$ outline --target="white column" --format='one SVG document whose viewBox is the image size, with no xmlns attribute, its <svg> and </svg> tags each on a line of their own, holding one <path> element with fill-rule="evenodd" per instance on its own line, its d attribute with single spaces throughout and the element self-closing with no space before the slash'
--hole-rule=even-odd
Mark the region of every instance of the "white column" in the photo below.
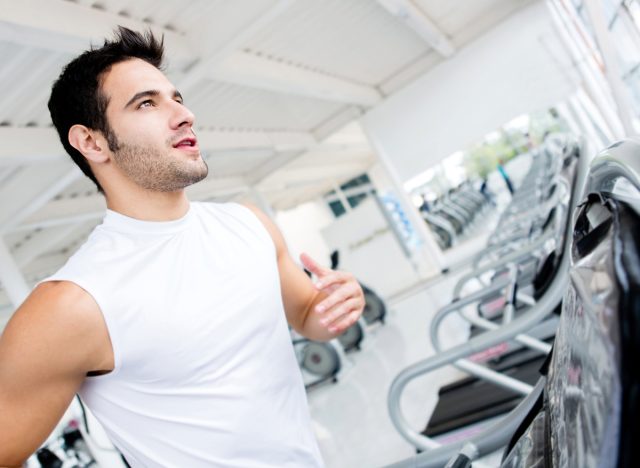
<svg viewBox="0 0 640 468">
<path fill-rule="evenodd" d="M 393 189 L 410 221 L 416 230 L 422 242 L 421 253 L 414 255 L 412 259 L 418 266 L 418 273 L 425 278 L 441 272 L 446 267 L 444 257 L 441 251 L 428 228 L 404 188 L 403 183 L 394 165 L 375 135 L 372 134 L 364 124 L 362 126 L 383 168 L 385 168 Z"/>
<path fill-rule="evenodd" d="M 6 245 L 3 238 L 0 238 L 0 280 L 6 292 L 14 307 L 17 308 L 24 300 L 28 296 L 30 289 L 27 284 L 14 259 Z"/>
</svg>

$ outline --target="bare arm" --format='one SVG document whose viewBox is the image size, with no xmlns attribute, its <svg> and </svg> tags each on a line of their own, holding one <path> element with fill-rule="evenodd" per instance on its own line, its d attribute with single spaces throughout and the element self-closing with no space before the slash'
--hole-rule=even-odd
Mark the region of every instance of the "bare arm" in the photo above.
<svg viewBox="0 0 640 468">
<path fill-rule="evenodd" d="M 272 238 L 276 248 L 283 301 L 288 322 L 298 332 L 308 338 L 318 341 L 327 341 L 339 335 L 359 318 L 364 307 L 364 295 L 358 283 L 350 273 L 335 271 L 320 266 L 307 255 L 301 257 L 305 267 L 317 276 L 319 284 L 312 283 L 309 277 L 298 267 L 289 254 L 283 236 L 275 224 L 263 213 L 255 207 L 247 205 L 262 222 Z"/>
<path fill-rule="evenodd" d="M 113 357 L 110 340 L 99 309 L 89 294 L 74 284 L 67 282 L 50 282 L 38 286 L 15 313 L 0 337 L 0 466 L 20 466 L 44 442 L 59 421 L 89 371 L 113 369 Z"/>
</svg>

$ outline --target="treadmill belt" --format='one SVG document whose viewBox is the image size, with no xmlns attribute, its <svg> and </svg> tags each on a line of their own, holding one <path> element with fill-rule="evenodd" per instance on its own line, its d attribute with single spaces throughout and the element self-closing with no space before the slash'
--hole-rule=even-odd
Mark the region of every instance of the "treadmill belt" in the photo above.
<svg viewBox="0 0 640 468">
<path fill-rule="evenodd" d="M 516 406 L 523 399 L 521 395 L 505 388 L 475 377 L 469 377 L 440 388 L 438 402 L 426 428 L 422 433 L 427 436 L 432 437 L 508 412 Z M 536 383 L 540 376 L 540 369 L 546 357 L 539 354 L 532 356 L 527 352 L 521 355 L 507 356 L 496 365 L 494 369 L 504 374 L 532 385 Z"/>
</svg>

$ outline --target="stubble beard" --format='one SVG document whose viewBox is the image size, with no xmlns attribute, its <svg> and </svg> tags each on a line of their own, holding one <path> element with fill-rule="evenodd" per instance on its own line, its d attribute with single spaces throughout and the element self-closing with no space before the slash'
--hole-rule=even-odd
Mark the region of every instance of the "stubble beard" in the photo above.
<svg viewBox="0 0 640 468">
<path fill-rule="evenodd" d="M 148 190 L 160 192 L 173 192 L 181 190 L 204 179 L 208 173 L 208 167 L 204 159 L 200 158 L 196 161 L 182 161 L 171 157 L 169 150 L 164 151 L 146 146 L 121 142 L 116 139 L 114 134 L 109 136 L 109 146 L 113 154 L 114 163 L 137 185 Z M 171 142 L 165 142 L 166 148 L 172 148 Z"/>
</svg>

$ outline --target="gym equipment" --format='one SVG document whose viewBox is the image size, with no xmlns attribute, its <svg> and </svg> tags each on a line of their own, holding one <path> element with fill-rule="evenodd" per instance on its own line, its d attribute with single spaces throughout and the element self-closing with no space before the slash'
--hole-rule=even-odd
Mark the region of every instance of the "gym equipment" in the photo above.
<svg viewBox="0 0 640 468">
<path fill-rule="evenodd" d="M 349 352 L 353 350 L 360 350 L 360 343 L 364 340 L 365 334 L 365 328 L 361 321 L 359 320 L 345 330 L 342 334 L 337 337 L 338 341 L 342 346 L 345 352 Z"/>
<path fill-rule="evenodd" d="M 363 290 L 365 301 L 365 305 L 362 316 L 367 325 L 371 325 L 377 322 L 384 324 L 386 313 L 386 306 L 383 300 L 372 290 L 361 283 L 360 284 Z"/>
<path fill-rule="evenodd" d="M 428 436 L 434 436 L 505 413 L 514 408 L 537 380 L 539 368 L 550 346 L 544 342 L 553 338 L 557 324 L 557 317 L 550 317 L 529 331 L 527 343 L 506 342 L 493 349 L 486 368 L 476 365 L 481 361 L 477 359 L 459 361 L 455 365 L 480 378 L 467 378 L 441 388 L 437 405 L 423 433 Z M 556 226 L 568 226 L 567 207 L 560 204 L 550 208 L 551 214 L 547 216 L 538 235 L 546 233 L 546 244 L 550 245 L 544 255 L 533 250 L 523 255 L 516 261 L 490 264 L 493 273 L 489 284 L 485 289 L 462 298 L 457 296 L 455 301 L 441 310 L 432 323 L 431 336 L 436 351 L 441 351 L 438 339 L 438 327 L 443 316 L 455 311 L 460 312 L 477 302 L 477 316 L 470 316 L 462 311 L 462 316 L 471 323 L 471 337 L 477 336 L 487 328 L 497 328 L 500 323 L 505 324 L 525 313 L 544 292 L 545 287 L 556 273 L 557 255 L 562 253 L 563 236 L 556 237 L 559 230 Z M 571 151 L 561 155 L 568 158 L 565 164 L 555 166 L 562 171 L 555 178 L 566 185 L 573 183 L 576 153 Z M 460 281 L 464 283 L 479 272 L 486 273 L 485 269 L 477 269 Z M 523 291 L 527 293 L 528 300 L 523 301 Z M 533 349 L 524 349 L 524 345 Z"/>
<path fill-rule="evenodd" d="M 389 409 L 392 420 L 400 434 L 422 451 L 437 448 L 438 443 L 412 429 L 402 415 L 399 403 L 402 392 L 407 383 L 414 378 L 446 364 L 453 364 L 477 377 L 484 379 L 524 395 L 528 394 L 532 389 L 531 385 L 469 360 L 468 358 L 495 346 L 515 340 L 528 347 L 542 351 L 548 350 L 549 345 L 524 334 L 551 314 L 561 299 L 567 279 L 568 255 L 558 255 L 557 274 L 552 276 L 543 293 L 534 304 L 518 317 L 506 322 L 500 326 L 488 320 L 475 317 L 472 323 L 487 329 L 496 329 L 471 338 L 468 342 L 450 349 L 440 351 L 434 356 L 410 367 L 404 371 L 394 380 L 389 393 Z M 459 310 L 462 306 L 476 302 L 489 293 L 505 289 L 505 295 L 509 300 L 508 308 L 513 309 L 513 299 L 517 292 L 511 287 L 517 268 L 510 267 L 510 274 L 496 284 L 462 298 L 458 295 L 454 303 L 440 310 L 432 321 L 432 336 L 448 313 Z M 565 218 L 569 220 L 577 202 L 585 175 L 585 158 L 578 153 L 577 162 L 577 169 Z M 570 223 L 564 223 L 563 252 L 568 252 L 571 232 Z M 435 349 L 439 350 L 440 346 L 436 336 L 433 344 Z M 513 315 L 509 310 L 505 310 L 504 316 Z M 447 458 L 439 464 L 433 466 L 443 466 Z"/>
<path fill-rule="evenodd" d="M 302 337 L 292 339 L 294 350 L 298 359 L 299 366 L 303 372 L 303 378 L 306 388 L 310 389 L 327 382 L 337 383 L 338 379 L 338 375 L 342 368 L 342 360 L 340 351 L 334 342 L 317 342 Z"/>
<path fill-rule="evenodd" d="M 497 450 L 509 443 L 502 462 L 502 467 L 528 466 L 635 467 L 635 445 L 640 425 L 637 417 L 639 412 L 637 395 L 640 388 L 640 371 L 633 360 L 640 350 L 640 245 L 636 236 L 640 229 L 640 138 L 615 143 L 592 162 L 586 186 L 584 200 L 568 228 L 568 247 L 560 259 L 560 273 L 551 283 L 547 291 L 527 314 L 496 331 L 484 334 L 464 344 L 426 360 L 401 374 L 392 386 L 389 402 L 394 422 L 404 437 L 426 449 L 437 446 L 432 440 L 411 432 L 399 411 L 399 391 L 412 378 L 526 331 L 534 319 L 559 295 L 563 300 L 559 327 L 551 356 L 532 392 L 511 413 L 489 428 L 465 441 L 437 448 L 393 465 L 397 467 L 426 467 L 455 466 L 470 467 L 472 460 Z M 572 205 L 572 211 L 576 210 L 577 200 Z"/>
<path fill-rule="evenodd" d="M 88 448 L 80 431 L 78 423 L 72 419 L 63 430 L 61 434 L 37 451 L 35 457 L 42 468 L 61 468 L 65 467 L 84 468 L 97 465 L 96 461 Z"/>
<path fill-rule="evenodd" d="M 377 322 L 384 324 L 387 309 L 385 304 L 381 297 L 370 288 L 363 284 L 359 283 L 363 291 L 365 301 L 365 305 L 362 316 L 366 324 L 370 326 Z M 339 252 L 336 250 L 330 254 L 331 265 L 331 269 L 337 269 L 339 265 Z"/>
<path fill-rule="evenodd" d="M 465 182 L 432 202 L 421 207 L 421 215 L 435 236 L 436 241 L 441 249 L 445 250 L 455 245 L 461 235 L 467 232 L 479 216 L 488 206 L 492 206 L 488 197 L 483 196 L 473 185 L 469 180 Z"/>
</svg>

